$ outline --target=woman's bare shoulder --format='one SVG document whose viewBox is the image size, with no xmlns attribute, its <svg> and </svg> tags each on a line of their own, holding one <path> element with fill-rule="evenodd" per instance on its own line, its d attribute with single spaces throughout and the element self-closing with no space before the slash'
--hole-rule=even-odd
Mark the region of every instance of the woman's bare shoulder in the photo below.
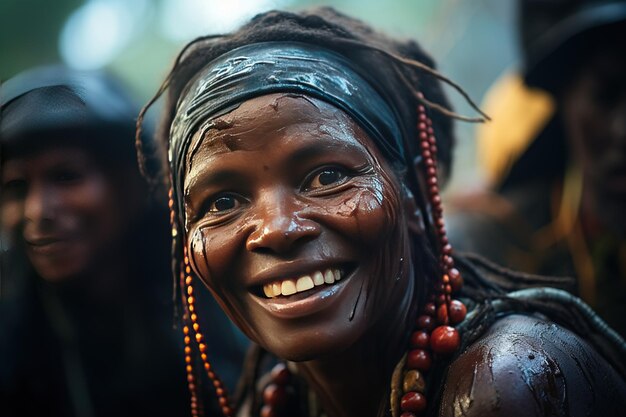
<svg viewBox="0 0 626 417">
<path fill-rule="evenodd" d="M 626 383 L 592 347 L 572 332 L 553 323 L 532 316 L 512 315 L 497 321 L 482 338 L 470 346 L 451 364 L 445 383 L 439 416 L 443 417 L 462 416 L 466 417 L 569 416 L 626 416 Z"/>
</svg>

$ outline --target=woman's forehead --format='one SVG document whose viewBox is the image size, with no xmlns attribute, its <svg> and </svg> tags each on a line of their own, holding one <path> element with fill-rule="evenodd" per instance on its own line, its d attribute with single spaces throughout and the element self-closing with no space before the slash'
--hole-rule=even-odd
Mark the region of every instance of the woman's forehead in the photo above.
<svg viewBox="0 0 626 417">
<path fill-rule="evenodd" d="M 193 165 L 192 160 L 201 157 L 214 156 L 239 150 L 258 150 L 265 146 L 272 146 L 273 142 L 280 142 L 284 145 L 291 141 L 303 141 L 308 142 L 319 141 L 321 145 L 331 142 L 346 143 L 369 148 L 372 144 L 367 135 L 347 114 L 331 105 L 320 100 L 300 95 L 280 93 L 258 97 L 245 102 L 232 111 L 211 121 L 206 129 L 201 129 L 195 133 L 187 156 L 188 168 Z"/>
</svg>

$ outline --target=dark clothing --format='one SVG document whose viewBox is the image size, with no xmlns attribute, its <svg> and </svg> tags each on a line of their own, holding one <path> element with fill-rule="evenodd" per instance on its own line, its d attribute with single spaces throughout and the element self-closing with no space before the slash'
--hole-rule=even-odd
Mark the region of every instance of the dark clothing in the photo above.
<svg viewBox="0 0 626 417">
<path fill-rule="evenodd" d="M 579 221 L 564 227 L 555 208 L 561 200 L 561 184 L 545 180 L 534 180 L 508 187 L 498 194 L 486 192 L 456 197 L 449 206 L 448 226 L 451 241 L 456 248 L 476 252 L 500 264 L 529 273 L 556 276 L 571 276 L 577 278 L 578 288 L 575 293 L 591 305 L 606 322 L 622 335 L 626 335 L 626 244 L 618 236 L 611 236 L 610 231 L 599 233 L 591 238 L 584 233 Z"/>
</svg>

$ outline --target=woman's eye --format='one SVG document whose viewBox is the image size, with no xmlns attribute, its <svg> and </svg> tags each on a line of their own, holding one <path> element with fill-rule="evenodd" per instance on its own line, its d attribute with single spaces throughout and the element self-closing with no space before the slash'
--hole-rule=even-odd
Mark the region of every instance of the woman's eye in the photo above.
<svg viewBox="0 0 626 417">
<path fill-rule="evenodd" d="M 66 183 L 74 182 L 78 181 L 82 178 L 82 174 L 74 171 L 59 171 L 54 174 L 54 177 L 57 182 Z"/>
<path fill-rule="evenodd" d="M 2 184 L 2 191 L 0 194 L 4 199 L 8 199 L 19 198 L 25 196 L 27 187 L 26 181 L 20 180 L 12 180 Z"/>
<path fill-rule="evenodd" d="M 348 177 L 346 173 L 342 170 L 338 168 L 324 168 L 315 174 L 308 183 L 306 188 L 310 190 L 316 189 L 344 182 Z"/>
<path fill-rule="evenodd" d="M 236 197 L 232 196 L 220 196 L 210 202 L 208 210 L 210 212 L 216 213 L 231 210 L 236 208 L 240 206 L 240 201 Z"/>
</svg>

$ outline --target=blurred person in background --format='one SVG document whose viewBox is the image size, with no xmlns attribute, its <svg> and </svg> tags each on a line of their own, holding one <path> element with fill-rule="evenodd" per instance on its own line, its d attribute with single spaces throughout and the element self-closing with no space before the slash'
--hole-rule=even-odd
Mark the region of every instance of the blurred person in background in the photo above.
<svg viewBox="0 0 626 417">
<path fill-rule="evenodd" d="M 483 193 L 463 195 L 451 198 L 457 212 L 450 216 L 451 239 L 458 247 L 483 254 L 502 264 L 532 273 L 577 276 L 580 296 L 592 305 L 606 321 L 622 334 L 626 333 L 626 146 L 626 2 L 585 0 L 569 1 L 524 0 L 519 3 L 524 68 L 519 72 L 508 73 L 497 82 L 488 94 L 485 109 L 494 121 L 479 129 L 479 156 L 487 173 L 490 189 Z"/>
<path fill-rule="evenodd" d="M 155 203 L 137 167 L 134 146 L 134 118 L 138 110 L 117 80 L 101 72 L 80 72 L 61 67 L 42 67 L 18 75 L 2 85 L 1 153 L 1 197 L 3 242 L 0 317 L 0 415 L 5 416 L 174 416 L 187 414 L 188 408 L 181 341 L 172 327 L 169 275 L 169 230 L 165 208 Z"/>
</svg>

